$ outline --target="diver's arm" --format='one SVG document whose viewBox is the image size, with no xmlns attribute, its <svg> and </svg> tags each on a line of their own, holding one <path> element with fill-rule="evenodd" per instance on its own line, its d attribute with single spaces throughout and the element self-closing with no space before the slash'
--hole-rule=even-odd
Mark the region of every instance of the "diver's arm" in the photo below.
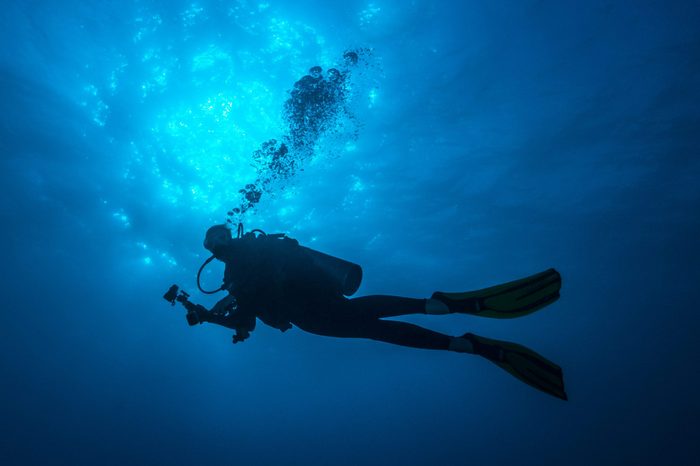
<svg viewBox="0 0 700 466">
<path fill-rule="evenodd" d="M 256 319 L 254 315 L 245 315 L 236 309 L 230 317 L 229 321 L 232 325 L 228 326 L 236 331 L 232 338 L 232 343 L 237 343 L 243 341 L 250 337 L 250 332 L 254 330 L 256 322 Z"/>
<path fill-rule="evenodd" d="M 243 306 L 232 296 L 227 296 L 214 306 L 210 312 L 208 312 L 205 320 L 235 330 L 235 334 L 232 339 L 233 344 L 246 340 L 254 329 L 256 325 L 256 320 L 255 313 Z M 213 312 L 216 310 L 220 312 Z"/>
<path fill-rule="evenodd" d="M 230 325 L 229 327 L 234 329 L 241 334 L 246 334 L 246 339 L 250 332 L 254 330 L 256 325 L 256 318 L 254 313 L 248 311 L 245 307 L 241 307 L 240 302 L 238 307 L 228 314 L 227 318 Z"/>
<path fill-rule="evenodd" d="M 199 305 L 196 311 L 200 322 L 208 322 L 217 324 L 231 329 L 251 331 L 255 328 L 255 313 L 246 312 L 240 305 L 236 306 L 237 302 L 236 298 L 232 295 L 228 295 L 215 304 L 210 311 Z"/>
<path fill-rule="evenodd" d="M 208 310 L 202 306 L 197 306 L 196 312 L 199 323 L 210 322 L 230 328 L 235 328 L 229 323 L 227 315 L 235 303 L 235 298 L 229 294 L 218 302 L 209 310 Z"/>
<path fill-rule="evenodd" d="M 256 324 L 255 315 L 244 315 L 235 309 L 232 313 L 226 316 L 211 314 L 207 317 L 207 321 L 218 324 L 243 333 L 248 334 L 255 329 Z"/>
<path fill-rule="evenodd" d="M 224 315 L 232 308 L 236 301 L 235 297 L 231 294 L 229 294 L 220 300 L 211 308 L 210 312 L 214 314 L 220 315 Z"/>
<path fill-rule="evenodd" d="M 216 324 L 235 330 L 235 334 L 232 339 L 233 344 L 246 340 L 250 336 L 250 332 L 255 328 L 255 316 L 246 316 L 244 317 L 237 315 L 236 311 L 233 311 L 233 315 L 222 316 L 222 315 L 212 313 L 211 311 L 205 311 L 205 313 L 200 313 L 199 316 L 200 320 L 199 323 L 208 322 Z"/>
</svg>

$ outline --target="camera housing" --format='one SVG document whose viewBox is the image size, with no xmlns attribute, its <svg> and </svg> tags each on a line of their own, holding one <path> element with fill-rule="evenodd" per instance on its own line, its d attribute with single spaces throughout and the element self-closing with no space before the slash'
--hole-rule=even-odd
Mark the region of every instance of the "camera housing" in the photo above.
<svg viewBox="0 0 700 466">
<path fill-rule="evenodd" d="M 173 284 L 163 296 L 163 297 L 166 301 L 170 302 L 172 306 L 174 306 L 176 301 L 179 289 L 178 285 L 174 284 Z"/>
</svg>

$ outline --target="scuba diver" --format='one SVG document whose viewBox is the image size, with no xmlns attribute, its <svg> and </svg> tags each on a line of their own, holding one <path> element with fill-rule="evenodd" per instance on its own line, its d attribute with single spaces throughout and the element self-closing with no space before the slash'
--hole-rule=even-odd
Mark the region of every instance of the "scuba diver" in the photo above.
<svg viewBox="0 0 700 466">
<path fill-rule="evenodd" d="M 163 298 L 174 304 L 177 300 L 186 307 L 188 324 L 194 325 L 210 322 L 235 330 L 233 344 L 246 340 L 255 327 L 257 319 L 284 332 L 295 326 L 307 332 L 324 336 L 347 338 L 364 338 L 415 348 L 450 351 L 478 355 L 494 363 L 522 381 L 550 395 L 566 400 L 562 371 L 560 367 L 531 350 L 515 343 L 485 338 L 471 333 L 455 336 L 446 335 L 410 323 L 383 319 L 412 314 L 442 314 L 459 313 L 492 318 L 514 318 L 530 314 L 556 301 L 561 287 L 560 273 L 552 269 L 518 280 L 476 291 L 459 293 L 435 292 L 427 299 L 379 295 L 349 298 L 359 287 L 362 277 L 361 266 L 305 247 L 283 234 L 266 234 L 258 229 L 244 234 L 243 226 L 239 223 L 236 239 L 227 225 L 215 225 L 207 231 L 203 246 L 212 253 L 199 270 L 197 278 L 198 289 L 207 294 L 225 291 L 229 294 L 214 305 L 211 310 L 189 301 L 189 295 L 174 284 Z M 215 258 L 225 263 L 223 284 L 218 290 L 205 291 L 200 284 L 201 272 Z"/>
</svg>

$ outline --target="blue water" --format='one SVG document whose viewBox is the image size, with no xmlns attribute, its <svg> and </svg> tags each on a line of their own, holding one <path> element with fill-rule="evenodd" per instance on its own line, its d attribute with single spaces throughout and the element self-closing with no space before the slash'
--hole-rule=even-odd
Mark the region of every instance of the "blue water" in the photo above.
<svg viewBox="0 0 700 466">
<path fill-rule="evenodd" d="M 0 121 L 3 321 L 0 354 L 0 464 L 7 465 L 237 464 L 242 465 L 551 465 L 690 464 L 698 456 L 699 378 L 697 362 L 700 207 L 700 4 L 690 1 L 343 2 L 154 1 L 50 2 L 9 1 L 0 15 Z M 242 219 L 247 227 L 287 233 L 308 246 L 360 263 L 366 274 L 358 295 L 385 293 L 425 298 L 435 290 L 473 290 L 556 266 L 565 278 L 561 301 L 533 315 L 506 322 L 458 316 L 415 316 L 404 319 L 454 336 L 468 331 L 528 345 L 563 366 L 570 401 L 564 402 L 533 390 L 486 361 L 460 354 L 410 349 L 371 341 L 324 338 L 294 330 L 284 333 L 260 324 L 249 340 L 233 347 L 229 330 L 211 325 L 188 328 L 181 308 L 171 308 L 160 296 L 176 282 L 207 306 L 217 299 L 196 294 L 195 272 L 208 253 L 201 246 L 206 227 L 224 221 L 256 174 L 251 157 L 262 142 L 284 134 L 283 105 L 293 84 L 312 66 L 337 67 L 346 49 L 367 49 L 366 62 L 355 72 L 349 119 L 322 137 L 294 175 L 271 187 Z M 223 268 L 213 265 L 203 281 L 216 286 Z"/>
</svg>

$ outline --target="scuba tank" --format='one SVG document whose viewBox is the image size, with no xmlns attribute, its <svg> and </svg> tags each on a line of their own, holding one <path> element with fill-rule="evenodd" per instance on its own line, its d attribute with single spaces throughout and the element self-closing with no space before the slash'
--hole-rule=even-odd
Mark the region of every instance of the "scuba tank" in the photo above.
<svg viewBox="0 0 700 466">
<path fill-rule="evenodd" d="M 351 296 L 359 289 L 362 279 L 363 272 L 360 265 L 302 246 L 298 246 L 309 255 L 316 266 L 328 275 L 339 287 L 342 291 L 342 295 Z"/>
<path fill-rule="evenodd" d="M 337 288 L 346 296 L 351 296 L 359 289 L 362 279 L 363 273 L 360 265 L 299 245 L 297 241 L 287 237 L 285 233 L 267 234 L 260 229 L 255 229 L 247 233 L 244 232 L 242 223 L 239 223 L 237 229 L 237 239 L 247 238 L 251 236 L 256 239 L 261 236 L 266 238 L 293 241 L 312 261 L 322 272 L 336 284 Z M 197 275 L 197 284 L 200 290 L 207 294 L 215 293 L 224 289 L 223 286 L 217 290 L 209 291 L 203 290 L 200 284 L 200 275 L 205 266 L 216 257 L 212 256 L 202 264 Z M 210 231 L 216 228 L 224 228 L 223 224 L 222 226 L 212 227 Z M 205 248 L 208 242 L 205 239 Z"/>
</svg>

